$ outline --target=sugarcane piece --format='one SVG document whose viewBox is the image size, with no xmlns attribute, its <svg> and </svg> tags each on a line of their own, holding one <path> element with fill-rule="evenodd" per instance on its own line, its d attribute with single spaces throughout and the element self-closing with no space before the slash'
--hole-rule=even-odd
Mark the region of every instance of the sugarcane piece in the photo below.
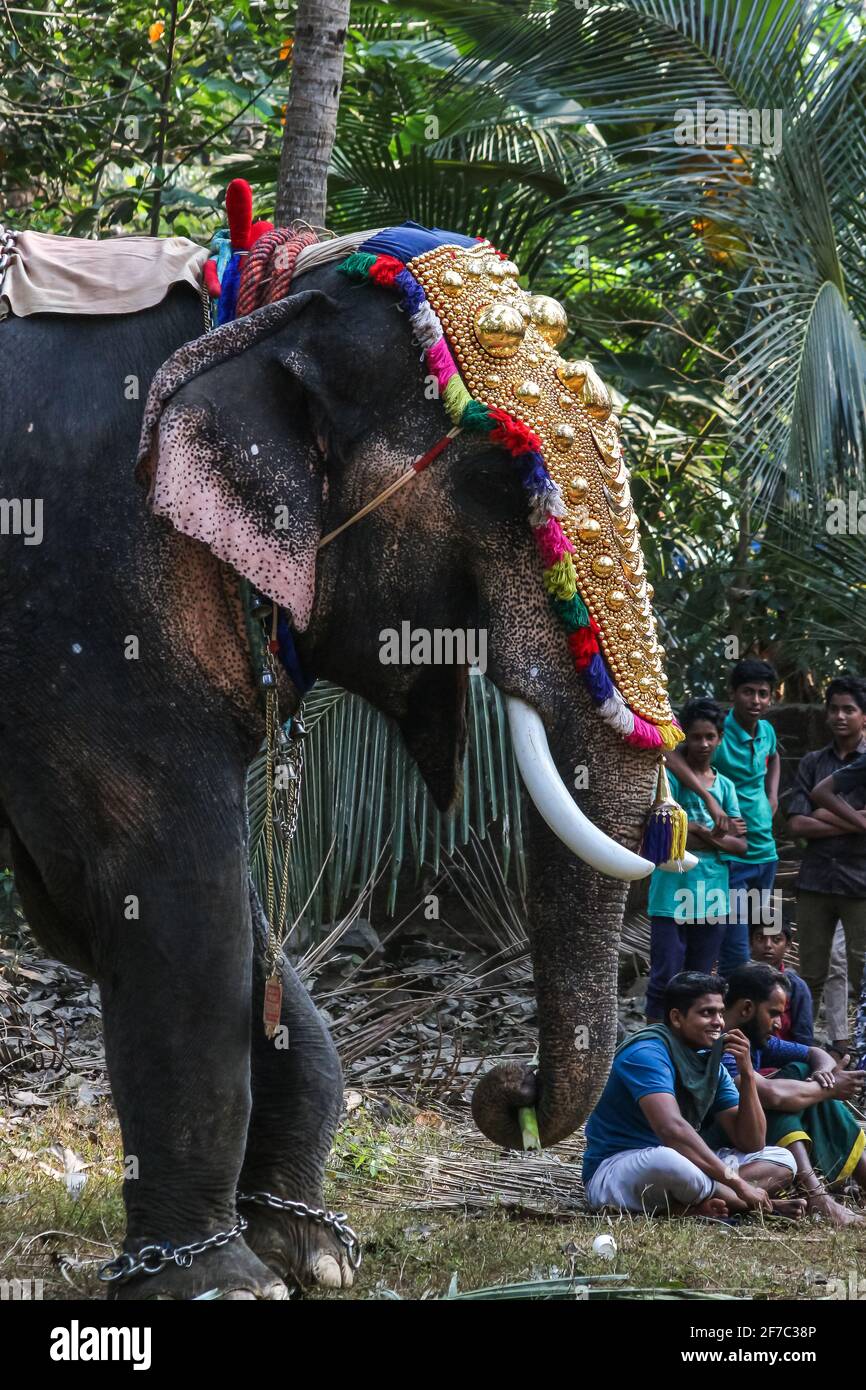
<svg viewBox="0 0 866 1390">
<path fill-rule="evenodd" d="M 518 1118 L 522 1134 L 524 1151 L 535 1150 L 541 1150 L 541 1145 L 536 1111 L 534 1107 L 523 1107 L 518 1110 Z"/>
</svg>

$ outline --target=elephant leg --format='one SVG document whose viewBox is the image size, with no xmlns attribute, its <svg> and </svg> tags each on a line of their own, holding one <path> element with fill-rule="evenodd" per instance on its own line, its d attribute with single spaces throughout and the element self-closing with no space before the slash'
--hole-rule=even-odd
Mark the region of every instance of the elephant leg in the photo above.
<svg viewBox="0 0 866 1390">
<path fill-rule="evenodd" d="M 168 1242 L 179 1247 L 232 1231 L 237 1222 L 236 1195 L 250 1115 L 250 998 L 252 954 L 246 859 L 241 826 L 207 830 L 206 847 L 178 832 L 184 818 L 176 817 L 172 841 L 161 840 L 156 854 L 122 858 L 92 891 L 98 902 L 98 929 L 103 945 L 98 963 L 108 1067 L 124 1141 L 124 1197 L 127 1214 L 125 1250 L 135 1254 L 147 1243 Z M 108 1287 L 119 1299 L 189 1299 L 215 1289 L 228 1298 L 286 1298 L 287 1288 L 257 1257 L 241 1235 L 196 1255 L 186 1269 L 174 1263 Z"/>
<path fill-rule="evenodd" d="M 265 1192 L 319 1209 L 323 1207 L 324 1166 L 332 1144 L 342 1104 L 342 1071 L 330 1034 L 305 988 L 287 962 L 282 965 L 283 998 L 280 1027 L 273 1041 L 266 1038 L 262 1019 L 265 977 L 266 920 L 254 891 L 251 898 L 255 938 L 251 1028 L 252 1110 L 239 1189 L 243 1194 Z M 238 1208 L 249 1223 L 246 1240 L 264 1262 L 286 1279 L 303 1288 L 316 1283 L 329 1287 L 351 1286 L 352 1271 L 345 1247 L 333 1230 L 303 1216 L 245 1201 Z"/>
<path fill-rule="evenodd" d="M 46 951 L 75 969 L 94 977 L 95 967 L 81 912 L 71 911 L 67 902 L 62 906 L 49 891 L 38 866 L 13 826 L 10 826 L 10 843 L 16 890 L 19 895 L 28 925 Z"/>
</svg>

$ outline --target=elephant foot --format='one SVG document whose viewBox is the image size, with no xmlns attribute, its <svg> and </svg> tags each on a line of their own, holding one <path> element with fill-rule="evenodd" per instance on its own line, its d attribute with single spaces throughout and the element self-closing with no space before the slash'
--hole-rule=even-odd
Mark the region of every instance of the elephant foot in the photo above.
<svg viewBox="0 0 866 1390">
<path fill-rule="evenodd" d="M 107 1286 L 109 1299 L 121 1301 L 189 1300 L 208 1294 L 225 1301 L 270 1300 L 284 1300 L 290 1297 L 288 1287 L 244 1242 L 235 1241 L 228 1245 L 208 1250 L 195 1257 L 190 1266 L 184 1269 L 173 1263 L 164 1265 L 159 1272 L 151 1275 L 138 1275 L 128 1280 Z"/>
<path fill-rule="evenodd" d="M 243 1208 L 248 1227 L 244 1237 L 260 1260 L 289 1284 L 304 1289 L 319 1287 L 332 1289 L 351 1288 L 354 1281 L 354 1273 L 347 1249 L 333 1230 L 308 1218 L 250 1203 Z"/>
</svg>

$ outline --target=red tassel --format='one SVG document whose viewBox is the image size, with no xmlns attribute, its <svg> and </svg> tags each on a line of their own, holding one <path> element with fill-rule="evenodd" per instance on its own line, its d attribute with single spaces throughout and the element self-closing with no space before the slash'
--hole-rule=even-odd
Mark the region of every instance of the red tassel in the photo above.
<svg viewBox="0 0 866 1390">
<path fill-rule="evenodd" d="M 368 273 L 370 279 L 383 286 L 390 286 L 398 275 L 406 269 L 405 265 L 396 258 L 385 255 L 381 255 L 376 258 Z"/>
<path fill-rule="evenodd" d="M 515 456 L 532 451 L 541 453 L 542 449 L 541 441 L 535 433 L 527 426 L 499 408 L 490 408 L 490 417 L 499 422 L 489 436 L 490 442 L 502 446 Z"/>
<path fill-rule="evenodd" d="M 599 647 L 595 632 L 589 627 L 582 627 L 568 634 L 568 642 L 574 658 L 575 667 L 579 671 L 586 667 L 594 655 L 598 653 Z"/>
<path fill-rule="evenodd" d="M 252 219 L 252 209 L 253 201 L 251 187 L 246 180 L 238 178 L 231 181 L 227 188 L 225 201 L 230 233 L 232 251 L 249 250 Z"/>
</svg>

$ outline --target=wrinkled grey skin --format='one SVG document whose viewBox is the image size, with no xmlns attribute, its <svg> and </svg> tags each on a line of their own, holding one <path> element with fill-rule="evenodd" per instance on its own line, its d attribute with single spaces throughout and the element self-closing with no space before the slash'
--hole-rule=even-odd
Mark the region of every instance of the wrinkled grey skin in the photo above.
<svg viewBox="0 0 866 1390">
<path fill-rule="evenodd" d="M 0 813 L 11 829 L 16 876 L 30 923 L 48 951 L 95 976 L 101 986 L 110 1080 L 133 1173 L 124 1183 L 129 1251 L 152 1239 L 184 1243 L 233 1226 L 237 1190 L 259 1189 L 320 1205 L 324 1165 L 341 1105 L 341 1074 L 333 1045 L 303 987 L 286 968 L 283 1013 L 291 1046 L 279 1052 L 263 1038 L 261 913 L 249 896 L 243 776 L 264 730 L 233 570 L 150 511 L 132 473 L 142 406 L 124 399 L 123 382 L 133 372 L 144 386 L 174 349 L 199 333 L 198 302 L 182 290 L 135 318 L 8 321 L 0 326 L 3 495 L 44 499 L 45 537 L 38 547 L 4 536 L 0 544 Z M 502 691 L 522 696 L 540 712 L 566 786 L 580 763 L 589 767 L 589 788 L 574 796 L 596 824 L 634 848 L 652 793 L 653 759 L 628 749 L 595 715 L 570 665 L 565 638 L 547 607 L 521 490 L 507 454 L 464 436 L 394 500 L 318 553 L 312 618 L 297 646 L 305 666 L 363 696 L 398 722 L 440 807 L 454 804 L 465 737 L 465 670 L 381 665 L 379 632 L 401 624 L 488 629 L 488 673 Z M 423 399 L 423 366 L 389 292 L 351 284 L 328 266 L 297 282 L 303 293 L 214 335 L 207 363 L 175 359 L 162 423 L 176 411 L 235 494 L 263 515 L 288 502 L 301 543 L 340 524 L 445 432 L 442 405 Z M 481 1129 L 499 1144 L 520 1145 L 517 1106 L 536 1101 L 542 1141 L 550 1145 L 575 1130 L 601 1091 L 614 1045 L 617 945 L 625 888 L 576 861 L 530 812 L 531 935 L 542 1047 L 538 1074 L 498 1067 L 479 1086 L 473 1109 Z M 283 1297 L 286 1282 L 346 1284 L 350 1276 L 341 1245 L 319 1226 L 247 1206 L 246 1238 L 123 1286 L 118 1296 L 187 1298 L 216 1287 L 229 1297 Z M 295 707 L 295 691 L 283 681 L 283 712 Z M 590 1047 L 574 1046 L 578 1026 L 589 1028 Z M 138 638 L 138 658 L 125 656 L 129 635 Z"/>
</svg>

